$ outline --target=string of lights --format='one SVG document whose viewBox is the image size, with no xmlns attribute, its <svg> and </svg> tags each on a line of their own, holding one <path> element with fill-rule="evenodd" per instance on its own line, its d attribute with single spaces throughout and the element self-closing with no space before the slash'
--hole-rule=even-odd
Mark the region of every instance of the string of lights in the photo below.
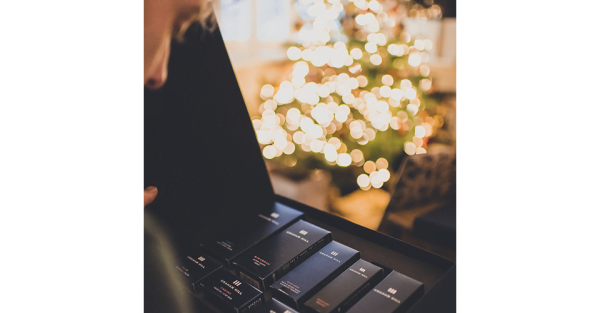
<svg viewBox="0 0 600 313">
<path fill-rule="evenodd" d="M 397 9 L 406 3 L 395 1 L 300 0 L 298 4 L 305 5 L 308 21 L 297 33 L 298 43 L 287 50 L 287 57 L 292 62 L 291 73 L 278 84 L 264 84 L 259 93 L 263 101 L 259 109 L 261 116 L 252 120 L 265 159 L 275 159 L 285 155 L 302 158 L 302 152 L 321 155 L 322 160 L 330 166 L 361 168 L 356 172 L 356 183 L 361 189 L 380 188 L 391 179 L 388 160 L 393 154 L 379 155 L 373 151 L 382 151 L 375 145 L 390 145 L 386 151 L 404 152 L 409 155 L 426 153 L 427 141 L 443 123 L 443 118 L 438 115 L 432 117 L 424 111 L 425 105 L 424 96 L 433 89 L 428 62 L 433 43 L 427 38 L 413 38 L 400 27 L 402 18 Z M 286 165 L 295 166 L 295 158 Z M 376 140 L 380 136 L 385 136 L 384 140 Z M 396 149 L 393 143 L 400 143 Z"/>
</svg>

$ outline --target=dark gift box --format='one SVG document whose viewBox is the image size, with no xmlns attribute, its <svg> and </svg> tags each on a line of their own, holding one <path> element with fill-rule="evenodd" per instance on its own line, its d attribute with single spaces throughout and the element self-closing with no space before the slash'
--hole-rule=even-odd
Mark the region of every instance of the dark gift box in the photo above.
<svg viewBox="0 0 600 313">
<path fill-rule="evenodd" d="M 196 293 L 200 292 L 199 281 L 215 271 L 222 267 L 222 265 L 202 251 L 199 251 L 193 254 L 189 254 L 184 257 L 176 267 L 176 268 L 185 278 L 188 283 L 188 287 L 190 287 L 192 291 Z"/>
<path fill-rule="evenodd" d="M 359 252 L 335 241 L 333 241 L 327 245 L 272 285 L 274 292 L 274 296 L 296 308 L 300 308 L 303 302 L 308 299 L 339 274 L 361 257 Z"/>
<path fill-rule="evenodd" d="M 225 312 L 233 312 L 237 313 L 254 312 L 263 301 L 264 298 L 262 292 L 251 286 L 243 282 L 237 277 L 226 270 L 221 268 L 203 279 L 199 282 L 205 292 L 205 296 L 219 308 Z"/>
<path fill-rule="evenodd" d="M 208 249 L 218 260 L 230 267 L 232 266 L 232 260 L 240 255 L 252 247 L 258 244 L 279 231 L 288 227 L 301 218 L 303 213 L 281 204 L 277 203 L 273 206 L 273 210 L 267 214 L 259 213 L 245 225 L 235 231 L 224 233 L 216 239 L 202 245 Z"/>
<path fill-rule="evenodd" d="M 243 280 L 262 290 L 264 290 L 276 280 L 287 273 L 307 258 L 331 241 L 331 233 L 328 231 L 302 220 L 300 220 L 280 233 L 268 239 L 261 244 L 249 250 L 233 262 Z"/>
<path fill-rule="evenodd" d="M 378 284 L 366 295 L 351 308 L 347 313 L 361 313 L 368 312 L 376 307 L 378 313 L 401 313 L 406 312 L 408 308 L 414 304 L 418 298 L 422 296 L 424 292 L 424 287 L 422 283 L 395 271 L 393 271 Z"/>
<path fill-rule="evenodd" d="M 306 308 L 308 312 L 327 313 L 344 311 L 351 306 L 369 291 L 377 283 L 383 278 L 383 269 L 368 262 L 361 259 L 356 262 L 327 285 L 305 303 Z"/>
</svg>

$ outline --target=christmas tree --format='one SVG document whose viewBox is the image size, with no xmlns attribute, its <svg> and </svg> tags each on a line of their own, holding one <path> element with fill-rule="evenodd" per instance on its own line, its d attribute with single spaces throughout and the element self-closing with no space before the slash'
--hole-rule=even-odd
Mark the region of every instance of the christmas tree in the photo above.
<svg viewBox="0 0 600 313">
<path fill-rule="evenodd" d="M 300 0 L 294 4 L 301 19 L 295 36 L 295 42 L 286 52 L 292 64 L 289 75 L 279 82 L 273 82 L 262 87 L 260 96 L 263 101 L 259 109 L 261 116 L 252 120 L 265 158 L 277 161 L 290 168 L 310 169 L 321 168 L 333 173 L 334 183 L 340 187 L 345 183 L 352 182 L 354 189 L 381 188 L 393 178 L 389 162 L 402 153 L 409 155 L 427 153 L 427 141 L 443 123 L 443 117 L 428 112 L 435 112 L 436 102 L 427 96 L 433 88 L 427 63 L 433 43 L 428 38 L 413 38 L 403 30 L 401 22 L 414 4 L 409 2 L 388 1 Z"/>
</svg>

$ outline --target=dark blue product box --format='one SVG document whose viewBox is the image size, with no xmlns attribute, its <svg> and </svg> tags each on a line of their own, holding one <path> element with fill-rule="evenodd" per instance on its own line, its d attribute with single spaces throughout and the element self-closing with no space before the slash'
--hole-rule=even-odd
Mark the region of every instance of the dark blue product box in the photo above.
<svg viewBox="0 0 600 313">
<path fill-rule="evenodd" d="M 393 271 L 378 284 L 349 310 L 346 313 L 360 313 L 369 312 L 376 308 L 378 313 L 404 313 L 415 303 L 417 299 L 423 295 L 424 291 L 424 286 L 422 283 L 395 271 Z"/>
<path fill-rule="evenodd" d="M 342 312 L 352 305 L 368 292 L 382 279 L 384 274 L 383 269 L 368 262 L 361 259 L 356 262 L 327 285 L 305 303 L 307 312 L 327 313 L 336 312 Z"/>
<path fill-rule="evenodd" d="M 202 251 L 198 251 L 193 254 L 187 254 L 176 267 L 176 268 L 183 276 L 187 282 L 188 287 L 195 293 L 201 292 L 200 291 L 199 281 L 215 271 L 223 267 L 222 265 Z"/>
<path fill-rule="evenodd" d="M 240 279 L 223 268 L 221 268 L 204 278 L 199 283 L 205 293 L 205 297 L 221 310 L 228 313 L 240 313 L 255 312 L 264 301 L 263 293 L 255 288 L 244 282 Z"/>
<path fill-rule="evenodd" d="M 302 304 L 338 275 L 360 258 L 360 252 L 335 241 L 333 241 L 323 248 L 280 279 L 272 285 L 274 296 L 283 302 L 288 304 L 295 308 L 301 308 Z"/>
<path fill-rule="evenodd" d="M 289 227 L 280 233 L 268 239 L 262 243 L 250 249 L 238 258 L 233 261 L 234 266 L 239 272 L 241 278 L 245 281 L 259 289 L 264 290 L 277 280 L 331 241 L 331 233 L 328 231 L 305 221 L 300 220 Z"/>
<path fill-rule="evenodd" d="M 209 250 L 214 257 L 230 268 L 232 265 L 232 260 L 259 243 L 296 222 L 303 216 L 303 213 L 279 203 L 275 203 L 271 212 L 267 214 L 257 214 L 253 219 L 249 220 L 246 227 L 233 231 L 221 234 L 216 240 L 205 243 L 201 243 L 202 246 Z"/>
</svg>

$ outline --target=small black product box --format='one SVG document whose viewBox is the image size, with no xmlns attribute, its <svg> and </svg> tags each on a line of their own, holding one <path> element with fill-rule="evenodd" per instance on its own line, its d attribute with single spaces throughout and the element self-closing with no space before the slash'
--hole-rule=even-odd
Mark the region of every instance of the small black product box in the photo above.
<svg viewBox="0 0 600 313">
<path fill-rule="evenodd" d="M 320 290 L 324 286 L 358 260 L 361 257 L 359 252 L 336 241 L 332 241 L 316 253 L 280 279 L 272 285 L 274 296 L 295 308 L 300 308 L 302 304 Z"/>
<path fill-rule="evenodd" d="M 322 289 L 304 304 L 308 312 L 327 313 L 343 311 L 352 305 L 373 288 L 383 277 L 383 269 L 364 260 L 360 259 L 352 265 Z"/>
<path fill-rule="evenodd" d="M 359 313 L 370 312 L 373 308 L 377 308 L 377 313 L 403 313 L 415 303 L 417 299 L 423 295 L 424 291 L 424 286 L 422 283 L 395 271 L 394 270 L 351 308 L 346 313 Z"/>
<path fill-rule="evenodd" d="M 241 281 L 240 279 L 223 268 L 221 268 L 206 277 L 199 282 L 203 289 L 206 298 L 222 310 L 229 313 L 237 313 L 256 312 L 259 306 L 263 303 L 264 299 L 262 292 L 251 286 Z"/>
<path fill-rule="evenodd" d="M 258 310 L 257 313 L 298 313 L 297 311 L 280 302 L 273 298 Z"/>
<path fill-rule="evenodd" d="M 275 203 L 273 209 L 268 215 L 258 214 L 248 223 L 249 228 L 225 233 L 221 234 L 216 240 L 206 243 L 201 243 L 201 245 L 210 251 L 215 258 L 230 267 L 232 266 L 232 260 L 240 255 L 252 247 L 258 244 L 279 231 L 291 225 L 303 217 L 303 213 L 279 203 Z"/>
<path fill-rule="evenodd" d="M 302 220 L 295 223 L 280 233 L 268 239 L 259 245 L 252 248 L 232 262 L 238 271 L 242 279 L 259 289 L 263 290 L 295 267 L 331 241 L 331 233 L 328 231 Z"/>
<path fill-rule="evenodd" d="M 175 268 L 183 275 L 192 291 L 196 293 L 200 292 L 199 281 L 213 272 L 222 267 L 222 265 L 201 251 L 197 251 L 196 253 L 186 255 Z"/>
</svg>

